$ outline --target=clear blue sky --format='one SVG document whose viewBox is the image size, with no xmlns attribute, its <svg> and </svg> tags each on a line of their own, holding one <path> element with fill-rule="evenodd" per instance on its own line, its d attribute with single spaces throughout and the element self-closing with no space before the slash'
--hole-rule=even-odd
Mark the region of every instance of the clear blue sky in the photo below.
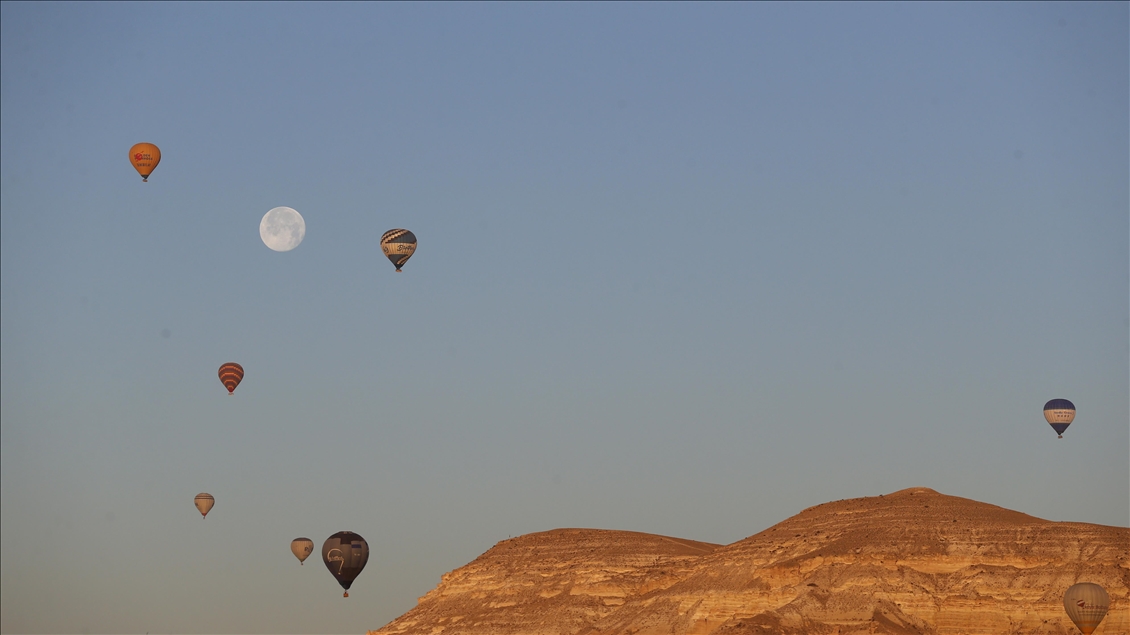
<svg viewBox="0 0 1130 635">
<path fill-rule="evenodd" d="M 1130 525 L 1130 132 L 1127 3 L 893 4 L 1 4 L 2 13 L 0 502 L 0 631 L 7 633 L 356 633 L 396 618 L 451 571 L 506 537 L 564 526 L 627 529 L 728 544 L 814 504 L 923 486 L 1056 520 Z M 346 599 L 316 556 L 300 568 L 287 546 L 298 535 L 320 542 L 339 529 L 367 537 L 372 559 Z M 284 204 L 305 215 L 307 239 L 293 252 L 270 252 L 257 237 L 262 214 Z M 399 275 L 379 251 L 379 235 L 394 226 L 414 230 L 420 249 Z M 145 185 L 127 162 L 127 149 L 140 140 L 159 144 L 164 159 Z M 1071 398 L 1080 413 L 1061 441 L 1041 417 L 1044 401 Z M 241 361 L 248 374 L 232 398 L 217 381 L 217 367 Z M 216 509 L 202 522 L 191 502 L 201 490 L 216 495 Z"/>
</svg>

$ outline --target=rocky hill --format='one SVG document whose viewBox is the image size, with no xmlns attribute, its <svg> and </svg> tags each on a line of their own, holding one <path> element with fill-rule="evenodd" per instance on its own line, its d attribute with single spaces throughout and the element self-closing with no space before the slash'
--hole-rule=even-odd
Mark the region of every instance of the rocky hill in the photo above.
<svg viewBox="0 0 1130 635">
<path fill-rule="evenodd" d="M 416 634 L 517 635 L 715 635 L 774 634 L 788 635 L 921 634 L 951 635 L 1065 635 L 1078 632 L 1063 612 L 1062 594 L 1077 581 L 1096 582 L 1107 589 L 1113 606 L 1095 635 L 1130 635 L 1130 528 L 1047 521 L 991 505 L 915 487 L 883 496 L 839 501 L 812 507 L 750 538 L 724 546 L 632 532 L 563 528 L 502 541 L 471 563 L 448 574 L 413 609 L 370 635 Z"/>
</svg>

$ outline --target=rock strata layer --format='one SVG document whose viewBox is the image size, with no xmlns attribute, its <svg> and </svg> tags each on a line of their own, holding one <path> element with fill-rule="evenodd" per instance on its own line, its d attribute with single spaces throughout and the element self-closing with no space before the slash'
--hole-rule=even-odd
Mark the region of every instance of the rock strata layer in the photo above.
<svg viewBox="0 0 1130 635">
<path fill-rule="evenodd" d="M 450 573 L 410 611 L 370 635 L 464 634 L 471 635 L 724 635 L 763 634 L 799 635 L 912 634 L 955 635 L 1066 635 L 1077 632 L 1061 606 L 1064 590 L 1079 581 L 1101 584 L 1111 597 L 1111 609 L 1095 635 L 1130 635 L 1130 528 L 1048 521 L 1005 509 L 916 487 L 884 496 L 839 501 L 812 507 L 756 535 L 725 546 L 633 532 L 563 528 L 502 541 L 474 561 Z"/>
</svg>

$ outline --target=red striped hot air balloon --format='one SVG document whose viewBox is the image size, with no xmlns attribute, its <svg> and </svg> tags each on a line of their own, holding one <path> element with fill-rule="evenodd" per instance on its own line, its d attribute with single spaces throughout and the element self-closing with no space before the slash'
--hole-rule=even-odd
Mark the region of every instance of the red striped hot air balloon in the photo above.
<svg viewBox="0 0 1130 635">
<path fill-rule="evenodd" d="M 233 362 L 223 364 L 219 369 L 218 374 L 220 380 L 227 389 L 230 396 L 244 377 L 244 369 L 240 364 Z"/>
</svg>

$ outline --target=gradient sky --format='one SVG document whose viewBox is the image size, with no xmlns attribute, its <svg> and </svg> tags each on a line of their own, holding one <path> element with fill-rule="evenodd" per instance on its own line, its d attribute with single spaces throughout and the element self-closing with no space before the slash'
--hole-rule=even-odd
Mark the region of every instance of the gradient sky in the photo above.
<svg viewBox="0 0 1130 635">
<path fill-rule="evenodd" d="M 0 632 L 16 633 L 356 633 L 388 623 L 455 569 L 507 537 L 565 526 L 626 529 L 729 544 L 816 504 L 922 486 L 1055 520 L 1130 525 L 1130 53 L 1127 3 L 937 4 L 4 4 L 2 10 L 0 506 Z M 316 556 L 300 568 L 287 546 L 298 535 L 321 541 L 339 529 L 366 537 L 372 557 L 347 599 Z M 289 253 L 270 252 L 257 236 L 261 215 L 281 204 L 299 209 L 307 221 L 306 241 Z M 379 251 L 379 235 L 396 226 L 415 231 L 420 249 L 399 275 Z M 1042 419 L 1042 403 L 1061 396 L 1075 401 L 1079 416 L 1061 441 Z M 164 159 L 145 185 L 127 162 L 127 149 L 140 140 L 159 144 Z M 217 367 L 241 361 L 248 375 L 231 398 L 216 379 Z M 201 490 L 216 495 L 216 507 L 203 522 L 191 502 Z"/>
</svg>

